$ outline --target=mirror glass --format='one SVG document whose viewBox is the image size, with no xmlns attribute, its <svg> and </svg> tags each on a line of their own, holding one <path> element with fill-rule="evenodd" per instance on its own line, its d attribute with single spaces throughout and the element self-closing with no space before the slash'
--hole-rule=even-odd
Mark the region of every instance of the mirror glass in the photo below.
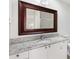
<svg viewBox="0 0 79 59">
<path fill-rule="evenodd" d="M 26 11 L 26 29 L 43 29 L 50 28 L 54 28 L 54 14 L 50 13 L 37 10 L 27 8 Z"/>
</svg>

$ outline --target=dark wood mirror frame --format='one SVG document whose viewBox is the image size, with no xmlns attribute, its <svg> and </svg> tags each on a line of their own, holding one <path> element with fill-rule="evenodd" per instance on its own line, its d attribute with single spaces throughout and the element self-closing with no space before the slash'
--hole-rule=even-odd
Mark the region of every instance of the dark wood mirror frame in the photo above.
<svg viewBox="0 0 79 59">
<path fill-rule="evenodd" d="M 18 34 L 20 35 L 24 35 L 35 34 L 46 33 L 53 32 L 57 32 L 57 12 L 58 11 L 47 8 L 39 6 L 25 2 L 21 1 L 19 1 L 18 8 L 19 6 L 18 12 L 19 14 L 18 19 L 19 17 L 18 24 L 18 32 L 19 30 Z M 54 28 L 50 28 L 38 29 L 31 29 L 29 30 L 25 28 L 26 16 L 26 8 L 30 8 L 36 10 L 42 11 L 54 14 Z"/>
</svg>

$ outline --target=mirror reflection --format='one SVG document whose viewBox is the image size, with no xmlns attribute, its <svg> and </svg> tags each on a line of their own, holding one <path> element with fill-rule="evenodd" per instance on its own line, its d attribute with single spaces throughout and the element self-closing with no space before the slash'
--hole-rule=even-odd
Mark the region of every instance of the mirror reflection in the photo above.
<svg viewBox="0 0 79 59">
<path fill-rule="evenodd" d="M 43 29 L 50 28 L 54 28 L 54 23 L 53 25 L 54 21 L 54 14 L 46 12 L 36 10 L 27 8 L 26 11 L 26 29 Z"/>
</svg>

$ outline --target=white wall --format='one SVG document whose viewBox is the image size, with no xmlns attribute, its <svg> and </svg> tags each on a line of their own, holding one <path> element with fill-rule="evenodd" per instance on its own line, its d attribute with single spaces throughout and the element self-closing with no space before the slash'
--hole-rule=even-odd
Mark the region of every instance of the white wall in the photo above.
<svg viewBox="0 0 79 59">
<path fill-rule="evenodd" d="M 58 31 L 60 34 L 64 34 L 69 35 L 69 31 L 70 29 L 69 30 L 70 26 L 69 28 L 70 22 L 70 13 L 69 9 L 70 11 L 69 7 L 70 8 L 69 4 L 63 2 L 59 0 L 48 0 L 48 4 L 46 5 L 42 5 L 42 6 L 46 7 L 57 10 L 58 12 Z M 19 36 L 18 33 L 18 0 L 10 0 L 10 11 L 11 9 L 10 14 L 10 31 L 9 29 L 10 33 L 10 38 L 17 38 L 22 37 L 26 37 L 26 35 L 25 36 Z M 41 5 L 37 0 L 23 0 L 37 5 Z M 27 36 L 31 36 L 29 35 L 27 35 Z"/>
</svg>

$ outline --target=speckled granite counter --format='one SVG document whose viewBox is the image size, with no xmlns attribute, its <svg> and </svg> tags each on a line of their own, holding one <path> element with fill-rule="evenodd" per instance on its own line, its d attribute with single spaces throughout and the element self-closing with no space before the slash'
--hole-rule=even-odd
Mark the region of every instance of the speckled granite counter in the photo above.
<svg viewBox="0 0 79 59">
<path fill-rule="evenodd" d="M 48 38 L 42 39 L 44 40 L 39 39 L 35 39 L 29 40 L 30 39 L 26 40 L 22 38 L 22 39 L 11 40 L 10 43 L 9 54 L 12 55 L 24 52 L 30 50 L 35 49 L 40 47 L 47 46 L 53 44 L 55 44 L 59 42 L 67 41 L 69 39 L 65 37 L 62 37 L 58 35 L 59 36 L 56 36 Z"/>
</svg>

